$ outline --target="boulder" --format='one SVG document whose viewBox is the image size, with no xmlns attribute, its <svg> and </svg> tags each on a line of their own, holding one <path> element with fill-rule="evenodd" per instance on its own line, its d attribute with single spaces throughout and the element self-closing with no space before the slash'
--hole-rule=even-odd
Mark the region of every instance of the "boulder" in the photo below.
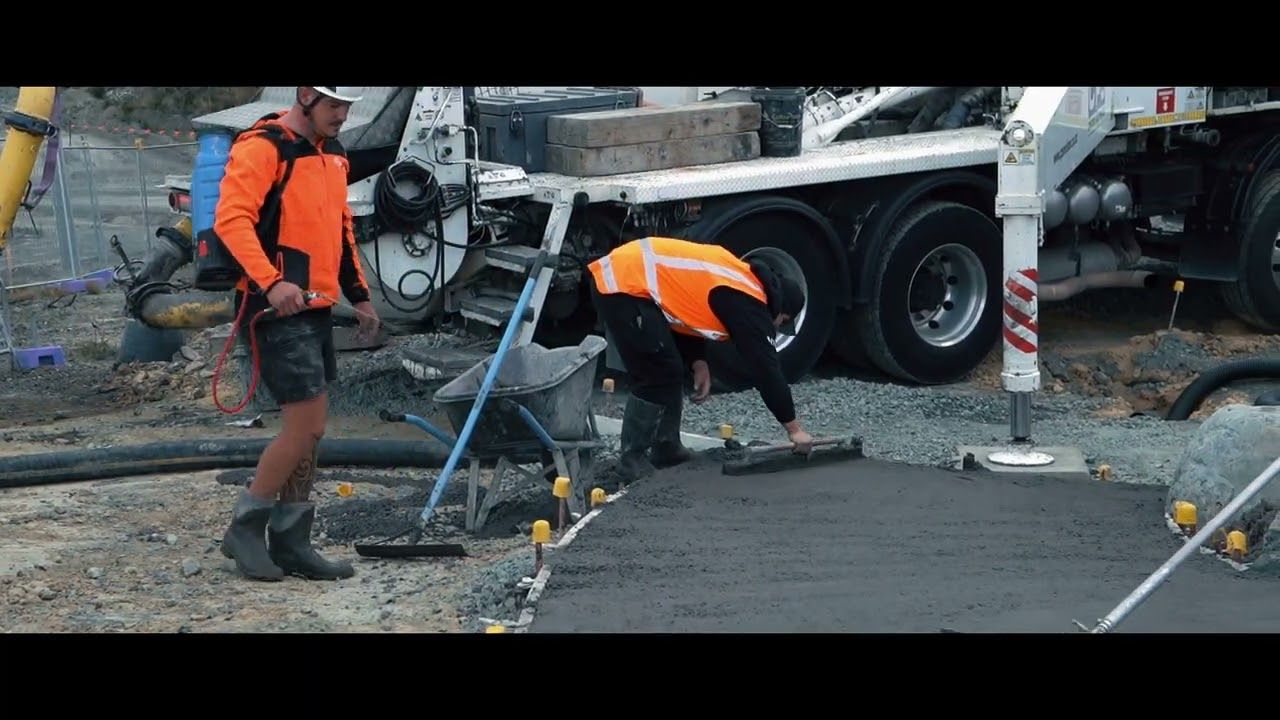
<svg viewBox="0 0 1280 720">
<path fill-rule="evenodd" d="M 1175 501 L 1187 501 L 1196 505 L 1198 526 L 1203 527 L 1275 460 L 1280 456 L 1280 406 L 1229 405 L 1218 410 L 1204 422 L 1183 453 L 1168 493 L 1167 510 L 1172 515 Z M 1257 569 L 1280 574 L 1280 523 L 1275 522 L 1280 505 L 1280 478 L 1276 478 L 1251 499 L 1224 527 L 1224 531 L 1243 530 L 1249 538 L 1249 552 L 1246 558 Z"/>
</svg>

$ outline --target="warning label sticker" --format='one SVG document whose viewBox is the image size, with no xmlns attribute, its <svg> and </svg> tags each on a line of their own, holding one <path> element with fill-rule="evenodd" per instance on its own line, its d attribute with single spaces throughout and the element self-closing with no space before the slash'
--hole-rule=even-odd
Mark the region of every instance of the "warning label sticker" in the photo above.
<svg viewBox="0 0 1280 720">
<path fill-rule="evenodd" d="M 1165 114 L 1174 112 L 1176 99 L 1175 88 L 1162 88 L 1157 90 L 1156 95 L 1156 114 Z"/>
<path fill-rule="evenodd" d="M 1034 150 L 1020 150 L 1018 151 L 1010 151 L 1005 154 L 1003 161 L 1005 165 L 1035 165 L 1035 154 Z"/>
</svg>

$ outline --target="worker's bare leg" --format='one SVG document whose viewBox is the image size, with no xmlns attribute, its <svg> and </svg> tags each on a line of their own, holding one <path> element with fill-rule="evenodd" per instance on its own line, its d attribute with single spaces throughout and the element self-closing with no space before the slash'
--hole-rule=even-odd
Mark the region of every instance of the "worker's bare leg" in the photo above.
<svg viewBox="0 0 1280 720">
<path fill-rule="evenodd" d="M 282 430 L 261 455 L 253 482 L 239 499 L 222 547 L 225 555 L 235 558 L 239 569 L 251 578 L 278 580 L 288 573 L 311 578 L 334 579 L 355 574 L 349 563 L 331 563 L 319 555 L 309 543 L 316 509 L 310 498 L 315 479 L 319 446 L 327 423 L 327 386 L 337 377 L 330 319 L 324 315 L 294 316 L 267 324 L 259 333 L 262 381 L 282 406 Z"/>
<path fill-rule="evenodd" d="M 327 394 L 322 394 L 316 398 L 286 406 L 285 426 L 291 428 L 289 448 L 292 454 L 280 457 L 281 467 L 290 467 L 280 484 L 279 501 L 272 512 L 268 534 L 270 559 L 285 572 L 313 579 L 336 579 L 353 576 L 354 570 L 349 563 L 329 561 L 317 553 L 311 543 L 316 507 L 310 498 L 315 479 L 319 443 L 323 437 L 327 418 Z"/>
<path fill-rule="evenodd" d="M 314 482 L 318 445 L 324 434 L 327 417 L 327 393 L 308 400 L 282 406 L 282 431 L 267 447 L 259 460 L 254 479 L 249 489 L 250 494 L 259 499 L 295 502 L 308 500 Z"/>
</svg>

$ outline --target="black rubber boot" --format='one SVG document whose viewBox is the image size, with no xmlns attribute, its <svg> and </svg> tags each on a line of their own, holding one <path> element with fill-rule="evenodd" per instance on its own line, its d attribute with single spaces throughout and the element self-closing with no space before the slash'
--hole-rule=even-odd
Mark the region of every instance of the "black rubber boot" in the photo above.
<svg viewBox="0 0 1280 720">
<path fill-rule="evenodd" d="M 658 468 L 664 468 L 690 461 L 694 458 L 694 453 L 683 445 L 680 437 L 683 397 L 681 393 L 673 393 L 673 398 L 665 405 L 661 421 L 658 427 L 656 441 L 650 456 L 653 465 Z"/>
<path fill-rule="evenodd" d="M 221 548 L 223 555 L 234 560 L 240 572 L 252 579 L 271 581 L 283 580 L 284 571 L 272 561 L 267 548 L 265 535 L 274 501 L 255 498 L 244 488 L 234 508 L 232 521 L 223 538 Z"/>
<path fill-rule="evenodd" d="M 279 502 L 271 513 L 268 534 L 270 557 L 284 572 L 316 580 L 333 580 L 352 577 L 355 573 L 352 565 L 344 561 L 334 562 L 327 560 L 316 552 L 311 543 L 311 534 L 315 516 L 315 504 L 310 502 Z"/>
<path fill-rule="evenodd" d="M 646 455 L 654 442 L 663 411 L 663 406 L 645 401 L 633 395 L 629 399 L 625 410 L 620 439 L 621 443 L 621 453 L 618 464 L 618 472 L 623 483 L 630 483 L 652 474 L 656 470 Z"/>
</svg>

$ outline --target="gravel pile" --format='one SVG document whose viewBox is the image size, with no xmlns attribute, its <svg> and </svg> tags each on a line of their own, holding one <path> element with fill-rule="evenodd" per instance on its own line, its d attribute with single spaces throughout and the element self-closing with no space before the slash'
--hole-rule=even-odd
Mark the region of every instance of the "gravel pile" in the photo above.
<svg viewBox="0 0 1280 720">
<path fill-rule="evenodd" d="M 354 416 L 377 416 L 379 410 L 384 408 L 426 416 L 434 411 L 432 396 L 443 385 L 444 381 L 426 382 L 415 379 L 403 368 L 404 351 L 421 351 L 442 347 L 462 349 L 485 347 L 487 341 L 477 341 L 446 333 L 433 333 L 393 337 L 387 345 L 372 352 L 339 353 L 338 380 L 330 390 L 330 413 Z"/>
<path fill-rule="evenodd" d="M 1006 443 L 1009 438 L 1009 402 L 1006 395 L 961 389 L 908 387 L 838 378 L 802 382 L 792 387 L 800 419 L 813 435 L 852 434 L 862 436 L 868 456 L 894 461 L 935 466 L 954 466 L 958 444 L 989 445 Z M 1107 404 L 1106 398 L 1039 394 L 1033 399 L 1032 440 L 1043 445 L 1078 446 L 1090 464 L 1109 463 L 1118 482 L 1167 483 L 1185 446 L 1199 423 L 1171 423 L 1149 416 L 1114 419 L 1097 418 L 1093 415 Z M 717 437 L 720 423 L 732 424 L 740 439 L 785 442 L 785 432 L 780 428 L 754 390 L 716 396 L 700 407 L 686 402 L 683 424 L 685 431 Z"/>
<path fill-rule="evenodd" d="M 515 621 L 519 616 L 522 602 L 529 590 L 519 587 L 520 579 L 534 576 L 535 562 L 534 553 L 526 549 L 521 549 L 508 558 L 489 566 L 478 573 L 472 585 L 458 602 L 458 613 L 469 618 L 472 630 L 479 631 L 485 628 L 479 617 L 509 622 Z"/>
</svg>

